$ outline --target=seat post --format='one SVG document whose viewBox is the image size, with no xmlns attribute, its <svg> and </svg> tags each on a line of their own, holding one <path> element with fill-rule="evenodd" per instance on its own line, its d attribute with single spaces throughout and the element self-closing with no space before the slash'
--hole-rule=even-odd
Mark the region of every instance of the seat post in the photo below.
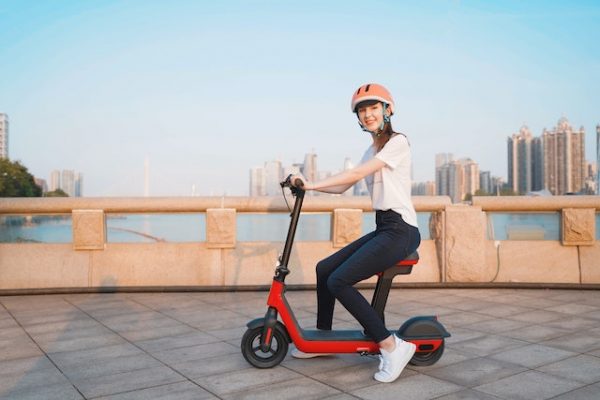
<svg viewBox="0 0 600 400">
<path fill-rule="evenodd" d="M 385 324 L 385 318 L 384 313 L 386 304 L 391 287 L 392 283 L 393 277 L 385 276 L 387 274 L 383 273 L 384 274 L 379 274 L 375 289 L 372 300 L 371 305 L 375 310 Z"/>
<path fill-rule="evenodd" d="M 377 274 L 378 278 L 371 302 L 371 305 L 375 310 L 385 324 L 385 308 L 394 277 L 397 275 L 403 275 L 410 274 L 414 265 L 418 263 L 419 257 L 418 253 L 414 252 L 405 259 L 392 266 L 381 273 Z"/>
</svg>

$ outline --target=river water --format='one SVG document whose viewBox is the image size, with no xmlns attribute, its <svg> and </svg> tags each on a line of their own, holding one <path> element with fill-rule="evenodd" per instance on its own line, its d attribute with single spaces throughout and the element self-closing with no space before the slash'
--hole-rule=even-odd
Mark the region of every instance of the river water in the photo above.
<svg viewBox="0 0 600 400">
<path fill-rule="evenodd" d="M 151 214 L 107 215 L 107 239 L 108 243 L 129 242 L 205 242 L 205 215 L 201 213 L 194 214 Z M 487 213 L 487 234 L 489 240 L 560 240 L 560 213 Z M 70 215 L 60 217 L 41 216 L 29 217 L 24 221 L 24 217 L 0 217 L 0 242 L 21 242 L 70 243 L 72 239 L 72 229 Z M 288 213 L 271 213 L 255 214 L 237 213 L 237 241 L 285 241 L 290 218 Z M 331 213 L 302 213 L 296 235 L 297 241 L 330 241 Z M 423 240 L 430 239 L 429 224 L 431 213 L 418 213 L 418 224 Z M 363 234 L 375 229 L 374 213 L 363 213 Z M 600 239 L 600 214 L 596 216 L 597 239 Z"/>
</svg>

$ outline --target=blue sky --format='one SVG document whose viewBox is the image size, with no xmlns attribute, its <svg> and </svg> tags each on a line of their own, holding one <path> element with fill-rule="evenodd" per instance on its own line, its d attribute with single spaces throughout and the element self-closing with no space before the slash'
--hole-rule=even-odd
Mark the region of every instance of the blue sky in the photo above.
<svg viewBox="0 0 600 400">
<path fill-rule="evenodd" d="M 395 97 L 397 112 L 392 121 L 396 130 L 407 134 L 412 146 L 415 181 L 434 180 L 434 154 L 444 152 L 473 159 L 494 175 L 506 177 L 506 138 L 526 123 L 535 135 L 553 127 L 561 116 L 586 129 L 586 159 L 595 160 L 595 127 L 600 119 L 600 3 L 591 1 L 328 1 L 64 1 L 0 0 L 0 111 L 10 115 L 10 159 L 20 159 L 36 176 L 48 179 L 52 169 L 74 169 L 83 173 L 85 196 L 135 196 L 143 194 L 144 157 L 150 158 L 150 195 L 189 195 L 193 183 L 197 194 L 247 195 L 249 168 L 277 158 L 285 164 L 302 161 L 306 152 L 317 151 L 319 169 L 340 170 L 346 156 L 357 162 L 371 139 L 359 129 L 349 109 L 350 95 L 361 83 L 378 82 L 388 87 Z"/>
</svg>

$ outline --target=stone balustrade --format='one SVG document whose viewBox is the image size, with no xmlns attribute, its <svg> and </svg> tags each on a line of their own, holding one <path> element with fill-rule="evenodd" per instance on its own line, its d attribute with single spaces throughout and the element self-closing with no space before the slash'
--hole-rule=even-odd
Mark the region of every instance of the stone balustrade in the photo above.
<svg viewBox="0 0 600 400">
<path fill-rule="evenodd" d="M 192 197 L 188 198 L 0 198 L 0 215 L 72 214 L 73 243 L 0 243 L 0 293 L 65 290 L 170 289 L 235 289 L 268 286 L 285 238 L 277 242 L 236 242 L 236 214 L 242 212 L 259 213 L 288 211 L 282 197 Z M 414 201 L 416 211 L 432 213 L 429 223 L 431 239 L 423 240 L 419 250 L 421 259 L 411 275 L 401 277 L 398 282 L 414 284 L 445 285 L 524 285 L 594 287 L 600 283 L 600 245 L 596 237 L 596 214 L 600 209 L 600 196 L 513 197 L 474 197 L 472 205 L 453 204 L 445 196 L 415 196 Z M 362 235 L 363 212 L 371 211 L 369 198 L 359 197 L 308 196 L 304 201 L 303 212 L 331 212 L 331 241 L 296 241 L 290 262 L 289 284 L 302 286 L 315 284 L 314 267 L 316 262 Z M 126 214 L 149 213 L 206 213 L 206 241 L 191 243 L 166 242 L 148 243 L 107 243 L 106 215 L 112 213 Z M 560 240 L 495 240 L 489 238 L 487 212 L 537 212 L 560 212 L 561 219 Z"/>
</svg>

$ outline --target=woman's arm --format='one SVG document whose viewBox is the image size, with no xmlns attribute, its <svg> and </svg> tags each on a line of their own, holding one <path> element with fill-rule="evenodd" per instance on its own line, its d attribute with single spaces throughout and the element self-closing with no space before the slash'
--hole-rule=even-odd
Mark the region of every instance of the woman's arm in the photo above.
<svg viewBox="0 0 600 400">
<path fill-rule="evenodd" d="M 344 192 L 357 182 L 369 175 L 370 175 L 384 167 L 386 164 L 382 161 L 376 158 L 373 158 L 365 163 L 361 164 L 356 167 L 342 172 L 317 182 L 311 183 L 303 179 L 305 183 L 305 190 L 315 190 L 328 193 L 342 193 Z"/>
</svg>

